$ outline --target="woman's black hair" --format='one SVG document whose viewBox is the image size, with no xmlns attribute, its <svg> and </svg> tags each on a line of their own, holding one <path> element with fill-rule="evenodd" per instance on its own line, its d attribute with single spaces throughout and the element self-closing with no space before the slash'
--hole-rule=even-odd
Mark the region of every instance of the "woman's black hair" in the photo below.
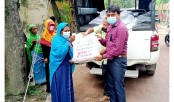
<svg viewBox="0 0 174 102">
<path fill-rule="evenodd" d="M 68 23 L 62 30 L 61 28 L 61 33 L 67 25 L 69 27 Z"/>
<path fill-rule="evenodd" d="M 67 24 L 61 31 L 62 32 L 67 25 L 69 28 L 71 27 Z M 72 35 L 71 32 L 71 28 L 70 31 L 70 37 Z"/>
<path fill-rule="evenodd" d="M 55 22 L 55 20 L 56 20 L 54 16 L 52 16 L 49 18 Z"/>
<path fill-rule="evenodd" d="M 120 14 L 121 11 L 119 7 L 115 5 L 110 5 L 107 10 L 106 12 L 108 13 L 109 12 L 113 12 L 113 13 L 117 12 L 117 14 Z"/>
</svg>

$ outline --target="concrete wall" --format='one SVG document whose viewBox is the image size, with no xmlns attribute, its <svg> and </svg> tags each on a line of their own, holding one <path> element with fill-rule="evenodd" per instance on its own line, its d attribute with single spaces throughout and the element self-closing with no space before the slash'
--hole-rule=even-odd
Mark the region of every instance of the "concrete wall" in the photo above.
<svg viewBox="0 0 174 102">
<path fill-rule="evenodd" d="M 47 18 L 48 14 L 46 11 L 47 11 L 47 6 L 48 0 L 27 0 L 27 6 L 25 6 L 21 5 L 20 8 L 19 15 L 20 13 L 20 18 L 22 21 L 23 22 L 29 23 L 40 24 L 44 21 L 43 20 Z"/>
<path fill-rule="evenodd" d="M 27 25 L 31 23 L 33 23 L 37 25 L 38 26 L 39 26 L 44 23 L 44 21 L 48 18 L 53 15 L 52 7 L 50 3 L 49 8 L 50 9 L 47 9 L 48 1 L 49 0 L 25 0 L 25 4 L 21 2 L 23 1 L 21 0 L 20 1 L 20 8 L 19 12 L 20 18 L 22 22 L 24 30 L 25 33 L 26 31 Z M 56 2 L 59 8 L 61 8 L 61 4 L 57 2 Z"/>
</svg>

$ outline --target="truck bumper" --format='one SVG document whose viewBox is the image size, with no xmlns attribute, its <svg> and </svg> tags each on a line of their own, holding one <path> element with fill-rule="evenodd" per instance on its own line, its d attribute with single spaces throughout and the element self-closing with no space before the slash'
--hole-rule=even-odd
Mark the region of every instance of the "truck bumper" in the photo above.
<svg viewBox="0 0 174 102">
<path fill-rule="evenodd" d="M 160 50 L 153 52 L 151 52 L 151 54 L 150 59 L 145 60 L 143 59 L 135 59 L 131 60 L 133 59 L 128 59 L 127 64 L 127 66 L 131 66 L 136 64 L 140 64 L 149 65 L 156 64 L 158 61 L 160 54 Z"/>
</svg>

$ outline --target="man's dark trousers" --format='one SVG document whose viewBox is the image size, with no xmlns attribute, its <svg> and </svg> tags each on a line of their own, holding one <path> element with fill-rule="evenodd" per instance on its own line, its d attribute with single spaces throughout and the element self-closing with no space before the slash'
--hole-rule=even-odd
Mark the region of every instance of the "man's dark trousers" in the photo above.
<svg viewBox="0 0 174 102">
<path fill-rule="evenodd" d="M 125 57 L 116 57 L 111 60 L 108 60 L 108 66 L 109 64 L 108 71 L 108 86 L 109 90 L 110 102 L 126 102 L 126 98 L 124 86 L 125 72 L 127 68 L 127 58 Z"/>
<path fill-rule="evenodd" d="M 105 62 L 103 60 L 102 65 L 102 77 L 104 85 L 104 96 L 108 96 L 109 98 L 108 87 L 108 65 L 103 63 Z"/>
</svg>

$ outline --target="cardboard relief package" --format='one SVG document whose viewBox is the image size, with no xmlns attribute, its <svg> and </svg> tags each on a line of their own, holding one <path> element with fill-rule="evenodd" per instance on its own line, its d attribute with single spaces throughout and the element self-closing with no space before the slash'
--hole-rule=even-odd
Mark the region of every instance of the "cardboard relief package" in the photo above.
<svg viewBox="0 0 174 102">
<path fill-rule="evenodd" d="M 75 41 L 71 44 L 73 44 L 73 57 L 72 61 L 75 63 L 81 63 L 88 62 L 94 60 L 94 56 L 95 58 L 98 54 L 99 56 L 99 51 L 101 50 L 100 47 L 101 46 L 96 36 L 94 35 L 97 33 L 92 33 L 88 35 L 83 37 L 83 36 L 80 32 L 79 34 L 75 34 Z"/>
</svg>

